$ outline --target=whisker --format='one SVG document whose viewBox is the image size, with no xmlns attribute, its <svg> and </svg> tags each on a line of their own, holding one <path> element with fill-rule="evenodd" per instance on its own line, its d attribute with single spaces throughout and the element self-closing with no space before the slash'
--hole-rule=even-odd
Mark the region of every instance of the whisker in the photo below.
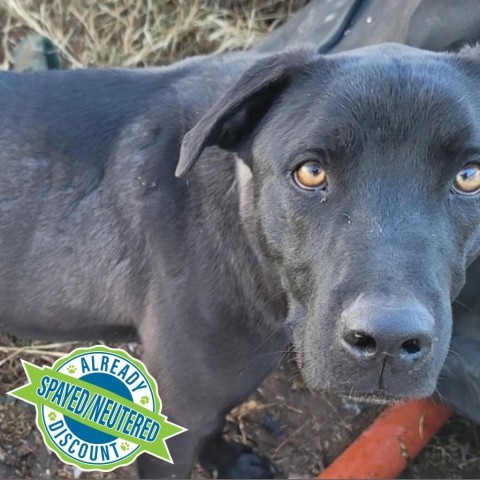
<svg viewBox="0 0 480 480">
<path fill-rule="evenodd" d="M 457 357 L 458 359 L 463 360 L 465 360 L 464 359 L 461 354 L 460 354 L 454 350 L 450 347 L 448 351 L 448 352 L 449 355 L 453 355 Z"/>
<path fill-rule="evenodd" d="M 284 289 L 283 289 L 278 292 L 273 294 L 269 297 L 268 297 L 266 301 L 269 302 L 275 298 L 283 294 L 285 294 L 288 292 Z"/>
<path fill-rule="evenodd" d="M 285 323 L 281 323 L 275 328 L 273 330 L 266 338 L 262 339 L 262 341 L 254 348 L 253 353 L 255 353 L 260 348 L 274 336 L 282 330 L 286 326 Z"/>
<path fill-rule="evenodd" d="M 469 311 L 471 310 L 471 307 L 461 302 L 457 299 L 456 299 L 451 303 L 455 303 L 463 307 Z"/>
</svg>

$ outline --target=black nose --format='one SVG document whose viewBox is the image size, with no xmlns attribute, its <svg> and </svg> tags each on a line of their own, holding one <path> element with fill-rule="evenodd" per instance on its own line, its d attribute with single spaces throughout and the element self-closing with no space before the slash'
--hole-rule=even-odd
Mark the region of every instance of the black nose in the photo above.
<svg viewBox="0 0 480 480">
<path fill-rule="evenodd" d="M 420 359 L 428 354 L 432 346 L 434 331 L 434 321 L 428 310 L 419 303 L 399 304 L 390 304 L 378 301 L 370 301 L 361 299 L 356 302 L 342 314 L 341 329 L 341 341 L 343 348 L 359 360 L 374 359 L 389 357 L 394 361 L 398 361 L 402 363 Z"/>
</svg>

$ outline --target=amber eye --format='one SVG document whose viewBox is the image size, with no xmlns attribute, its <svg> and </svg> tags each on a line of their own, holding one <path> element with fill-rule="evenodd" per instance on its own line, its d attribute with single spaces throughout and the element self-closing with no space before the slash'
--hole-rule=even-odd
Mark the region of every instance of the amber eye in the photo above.
<svg viewBox="0 0 480 480">
<path fill-rule="evenodd" d="M 297 184 L 301 187 L 309 190 L 326 187 L 327 183 L 327 179 L 326 172 L 318 162 L 314 161 L 307 161 L 299 166 L 294 173 L 294 179 Z"/>
<path fill-rule="evenodd" d="M 464 166 L 458 173 L 455 178 L 453 188 L 456 192 L 461 194 L 472 195 L 480 192 L 480 165 L 471 163 Z"/>
</svg>

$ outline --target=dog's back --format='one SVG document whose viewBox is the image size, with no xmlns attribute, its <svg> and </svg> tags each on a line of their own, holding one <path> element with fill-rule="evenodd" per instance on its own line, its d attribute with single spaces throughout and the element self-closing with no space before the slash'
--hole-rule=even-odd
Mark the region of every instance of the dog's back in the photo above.
<svg viewBox="0 0 480 480">
<path fill-rule="evenodd" d="M 108 325 L 127 326 L 142 315 L 148 290 L 149 269 L 153 267 L 147 238 L 152 229 L 163 229 L 166 249 L 170 237 L 177 248 L 179 236 L 167 233 L 176 227 L 182 204 L 179 200 L 185 184 L 173 177 L 182 136 L 219 95 L 254 59 L 254 54 L 235 54 L 222 57 L 205 57 L 182 62 L 175 66 L 148 70 L 77 70 L 0 75 L 0 165 L 2 173 L 0 180 L 0 321 L 2 329 L 31 337 L 41 337 L 47 320 L 46 336 L 51 340 L 53 331 L 60 336 L 76 337 L 97 336 Z"/>
</svg>

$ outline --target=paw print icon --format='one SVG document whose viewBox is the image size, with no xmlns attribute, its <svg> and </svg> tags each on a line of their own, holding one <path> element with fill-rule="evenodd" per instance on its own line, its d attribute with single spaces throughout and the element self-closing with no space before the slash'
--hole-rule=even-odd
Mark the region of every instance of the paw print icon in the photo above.
<svg viewBox="0 0 480 480">
<path fill-rule="evenodd" d="M 76 367 L 73 365 L 69 365 L 67 368 L 67 372 L 71 374 L 74 374 L 76 371 Z"/>
<path fill-rule="evenodd" d="M 140 398 L 140 402 L 143 406 L 144 405 L 148 404 L 150 400 L 148 396 L 143 396 Z"/>
<path fill-rule="evenodd" d="M 129 443 L 125 442 L 122 442 L 120 446 L 120 448 L 124 451 L 128 451 L 130 447 Z"/>
<path fill-rule="evenodd" d="M 51 412 L 48 414 L 48 418 L 52 421 L 56 420 L 57 416 L 55 412 Z"/>
</svg>

